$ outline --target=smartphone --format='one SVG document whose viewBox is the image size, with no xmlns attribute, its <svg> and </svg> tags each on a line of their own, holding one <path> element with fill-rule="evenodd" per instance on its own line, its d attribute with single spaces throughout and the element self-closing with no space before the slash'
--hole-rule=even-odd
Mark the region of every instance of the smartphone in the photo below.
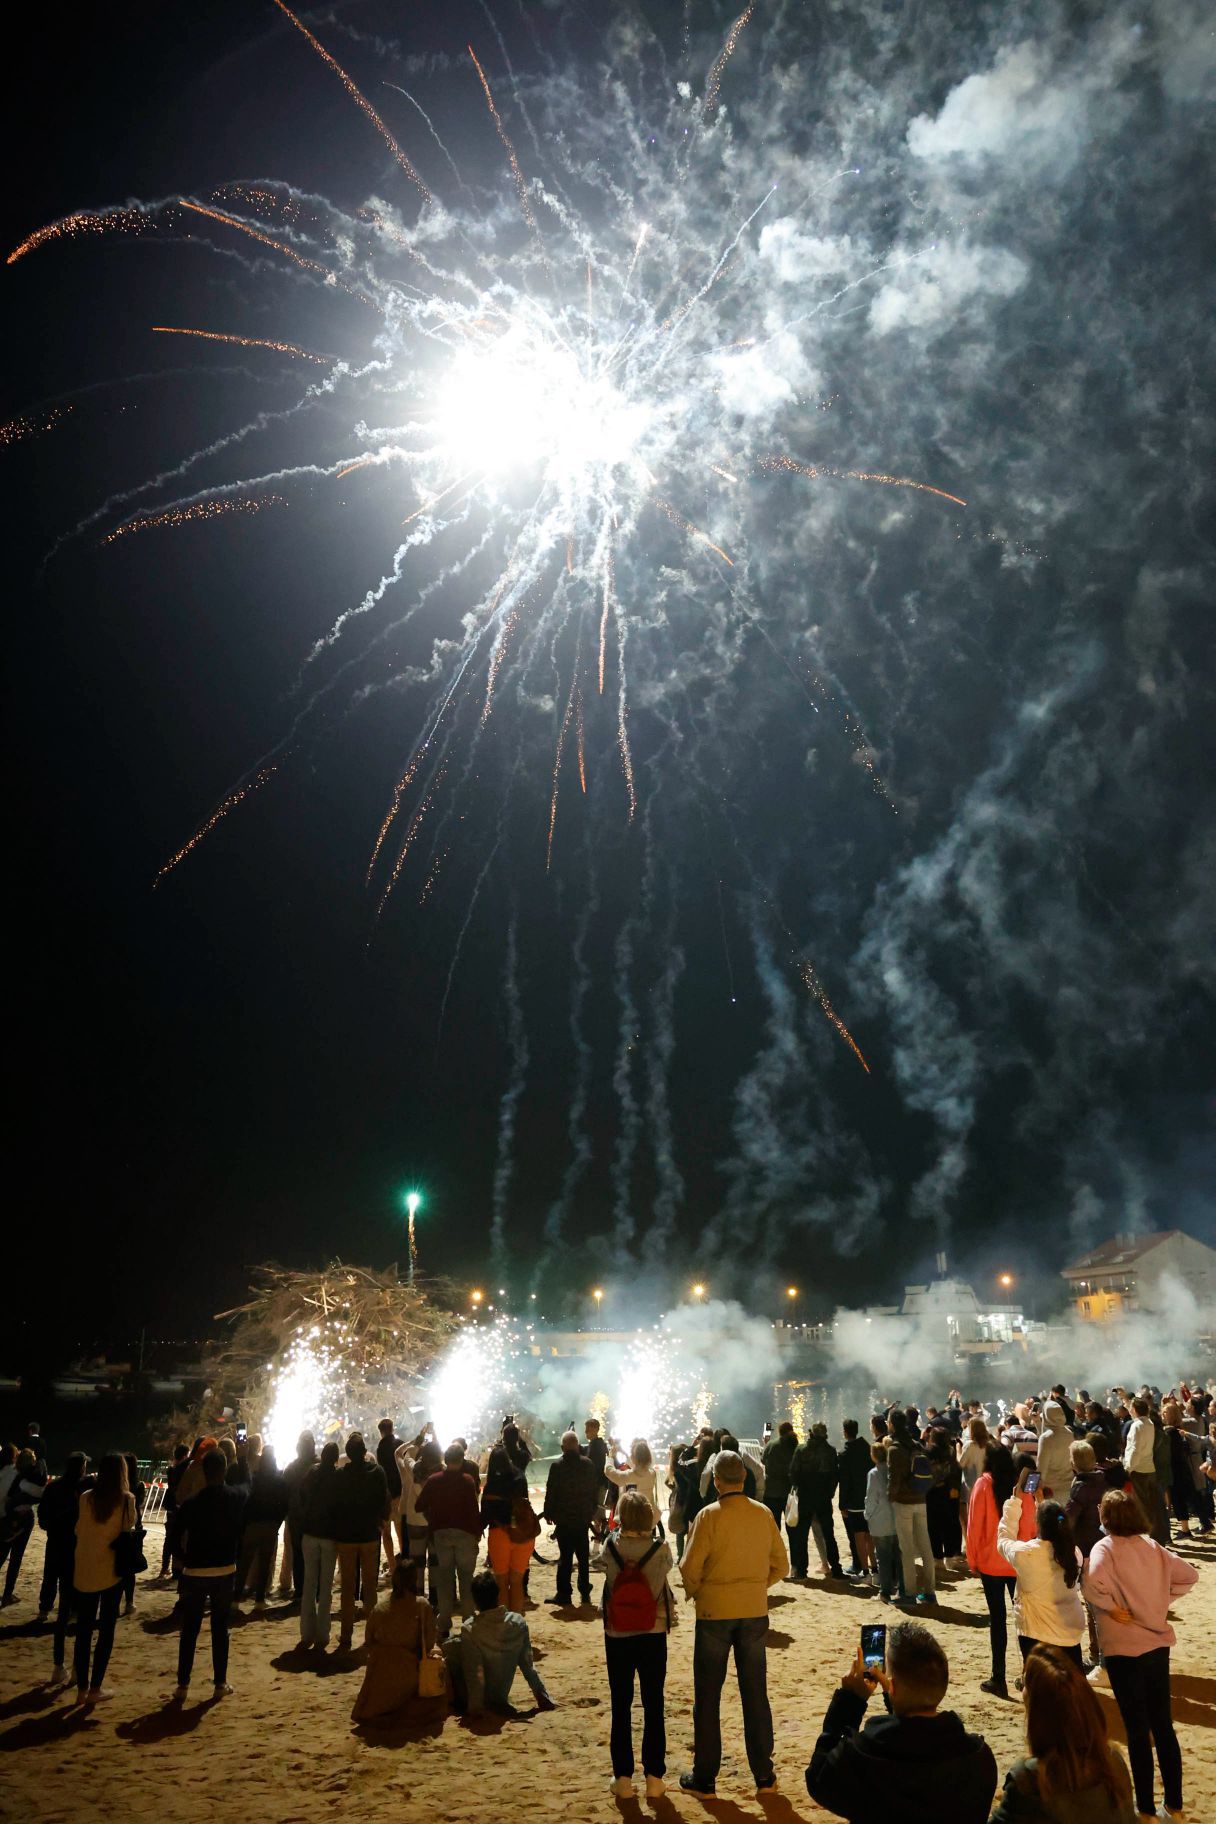
<svg viewBox="0 0 1216 1824">
<path fill-rule="evenodd" d="M 244 1443 L 247 1439 L 247 1426 L 242 1422 L 236 1426 L 236 1439 L 238 1443 Z"/>
<path fill-rule="evenodd" d="M 861 1648 L 864 1667 L 871 1673 L 881 1671 L 885 1668 L 886 1640 L 887 1630 L 885 1625 L 877 1624 L 868 1624 L 860 1626 Z"/>
<path fill-rule="evenodd" d="M 1028 1474 L 1024 1491 L 1033 1496 L 1039 1489 L 1041 1484 L 1041 1473 L 1036 1470 Z"/>
</svg>

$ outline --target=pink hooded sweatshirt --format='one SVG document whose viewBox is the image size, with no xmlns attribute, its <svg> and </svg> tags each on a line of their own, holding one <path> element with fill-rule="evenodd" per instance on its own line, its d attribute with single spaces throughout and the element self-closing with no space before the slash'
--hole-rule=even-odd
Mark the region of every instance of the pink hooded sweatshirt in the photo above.
<svg viewBox="0 0 1216 1824">
<path fill-rule="evenodd" d="M 1104 1656 L 1136 1656 L 1175 1644 L 1176 1637 L 1167 1617 L 1172 1600 L 1190 1589 L 1199 1578 L 1196 1568 L 1145 1535 L 1121 1537 L 1103 1535 L 1094 1547 L 1082 1583 L 1083 1592 L 1095 1614 L 1099 1643 Z M 1130 1611 L 1132 1623 L 1118 1623 L 1108 1611 L 1116 1607 Z"/>
</svg>

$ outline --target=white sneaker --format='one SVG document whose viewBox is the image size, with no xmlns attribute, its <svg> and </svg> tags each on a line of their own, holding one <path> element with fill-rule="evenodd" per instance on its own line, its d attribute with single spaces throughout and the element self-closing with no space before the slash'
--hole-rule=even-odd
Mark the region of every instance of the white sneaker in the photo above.
<svg viewBox="0 0 1216 1824">
<path fill-rule="evenodd" d="M 85 1699 L 86 1705 L 92 1705 L 101 1702 L 107 1701 L 113 1697 L 114 1693 L 111 1687 L 104 1685 L 89 1689 Z"/>
<path fill-rule="evenodd" d="M 53 1691 L 61 1690 L 71 1682 L 71 1675 L 66 1666 L 56 1666 L 48 1687 Z"/>
<path fill-rule="evenodd" d="M 1100 1664 L 1087 1673 L 1087 1682 L 1092 1686 L 1109 1688 L 1110 1684 L 1109 1676 L 1104 1666 Z"/>
<path fill-rule="evenodd" d="M 613 1795 L 619 1798 L 630 1798 L 634 1796 L 634 1789 L 632 1777 L 628 1776 L 620 1776 L 612 1781 L 610 1789 Z"/>
<path fill-rule="evenodd" d="M 666 1790 L 664 1780 L 657 1776 L 647 1775 L 645 1783 L 645 1795 L 647 1799 L 655 1799 L 662 1796 Z"/>
<path fill-rule="evenodd" d="M 234 1693 L 234 1688 L 230 1683 L 224 1682 L 217 1682 L 214 1686 L 214 1692 L 217 1699 Z"/>
</svg>

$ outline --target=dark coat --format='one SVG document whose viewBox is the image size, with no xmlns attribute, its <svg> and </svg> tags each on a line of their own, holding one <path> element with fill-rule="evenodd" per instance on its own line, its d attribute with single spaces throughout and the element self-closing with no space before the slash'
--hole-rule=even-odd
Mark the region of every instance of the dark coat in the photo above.
<svg viewBox="0 0 1216 1824">
<path fill-rule="evenodd" d="M 334 1486 L 334 1538 L 341 1543 L 369 1543 L 380 1538 L 382 1524 L 390 1517 L 390 1505 L 386 1481 L 380 1465 L 366 1456 L 359 1459 L 351 1459 L 336 1471 Z"/>
<path fill-rule="evenodd" d="M 1099 1510 L 1102 1498 L 1110 1488 L 1101 1467 L 1074 1476 L 1066 1506 L 1066 1513 L 1072 1525 L 1075 1542 L 1086 1561 L 1102 1532 Z"/>
<path fill-rule="evenodd" d="M 766 1444 L 761 1455 L 765 1474 L 765 1502 L 774 1505 L 784 1505 L 788 1498 L 791 1487 L 791 1465 L 798 1446 L 796 1435 L 792 1433 L 783 1435 L 779 1433 Z"/>
<path fill-rule="evenodd" d="M 847 1441 L 838 1453 L 839 1495 L 841 1508 L 851 1511 L 864 1510 L 866 1488 L 869 1472 L 873 1464 L 869 1446 L 859 1436 Z"/>
<path fill-rule="evenodd" d="M 806 1775 L 807 1790 L 816 1803 L 856 1824 L 982 1824 L 986 1824 L 998 1777 L 994 1754 L 982 1737 L 968 1733 L 956 1713 L 943 1712 L 931 1717 L 876 1716 L 863 1724 L 866 1703 L 852 1692 L 840 1688 L 832 1699 Z"/>
<path fill-rule="evenodd" d="M 837 1453 L 826 1439 L 812 1437 L 798 1447 L 792 1460 L 791 1471 L 792 1482 L 798 1491 L 800 1503 L 821 1506 L 830 1503 L 838 1485 L 839 1473 Z"/>
<path fill-rule="evenodd" d="M 554 1526 L 576 1529 L 589 1527 L 599 1502 L 601 1476 L 591 1459 L 571 1450 L 562 1452 L 559 1458 L 551 1465 L 548 1473 L 543 1511 L 545 1519 Z"/>
</svg>

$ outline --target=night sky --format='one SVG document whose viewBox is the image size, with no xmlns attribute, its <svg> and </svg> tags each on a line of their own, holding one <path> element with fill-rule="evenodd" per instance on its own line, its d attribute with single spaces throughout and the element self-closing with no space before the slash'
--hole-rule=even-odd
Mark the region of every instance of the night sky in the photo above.
<svg viewBox="0 0 1216 1824">
<path fill-rule="evenodd" d="M 5 201 L 5 249 L 56 217 L 144 199 L 146 232 L 53 239 L 5 270 L 6 420 L 56 421 L 0 450 L 9 523 L 7 713 L 14 1214 L 6 1282 L 65 1337 L 201 1333 L 258 1262 L 397 1257 L 404 1187 L 424 1189 L 423 1267 L 485 1284 L 496 1232 L 512 1290 L 573 1309 L 594 1282 L 667 1294 L 692 1272 L 764 1310 L 791 1276 L 824 1305 L 893 1296 L 944 1247 L 983 1284 L 1002 1266 L 1045 1289 L 1064 1258 L 1122 1228 L 1181 1226 L 1213 1243 L 1213 394 L 1212 130 L 1216 45 L 1209 9 L 1197 3 L 756 7 L 708 108 L 705 83 L 735 14 L 722 6 L 496 5 L 464 5 L 330 4 L 303 16 L 375 105 L 440 202 L 427 206 L 310 46 L 270 2 L 46 17 L 26 67 L 41 100 Z M 581 311 L 586 278 L 570 214 L 594 252 L 597 309 L 652 325 L 694 291 L 776 183 L 659 371 L 636 382 L 664 498 L 734 560 L 731 566 L 623 482 L 613 578 L 628 638 L 633 821 L 616 744 L 617 645 L 603 699 L 594 687 L 596 513 L 589 508 L 527 599 L 483 730 L 487 646 L 448 721 L 435 809 L 379 919 L 375 909 L 427 777 L 422 768 L 370 889 L 364 875 L 395 784 L 460 662 L 461 619 L 489 601 L 539 487 L 525 462 L 496 480 L 317 661 L 309 650 L 388 573 L 417 493 L 400 466 L 334 479 L 365 448 L 355 427 L 403 425 L 452 351 L 360 303 L 402 295 L 420 269 L 343 229 L 366 204 L 507 300 Z M 263 179 L 312 202 L 259 226 L 300 236 L 346 290 L 172 204 Z M 100 541 L 134 516 L 290 469 L 265 509 Z M 196 325 L 380 364 L 285 415 L 323 371 L 271 352 L 151 334 L 152 324 Z M 545 869 L 555 749 L 574 677 L 587 681 L 587 794 L 568 730 L 551 868 Z M 279 770 L 153 890 L 159 868 L 272 749 Z M 537 210 L 541 262 L 464 45 L 481 56 Z M 781 451 L 810 466 L 916 478 L 966 500 L 756 466 Z M 262 426 L 178 479 L 117 499 L 262 414 Z M 802 979 L 807 963 L 867 1060 L 868 1075 Z M 622 285 L 640 218 L 651 223 L 634 308 Z"/>
</svg>

